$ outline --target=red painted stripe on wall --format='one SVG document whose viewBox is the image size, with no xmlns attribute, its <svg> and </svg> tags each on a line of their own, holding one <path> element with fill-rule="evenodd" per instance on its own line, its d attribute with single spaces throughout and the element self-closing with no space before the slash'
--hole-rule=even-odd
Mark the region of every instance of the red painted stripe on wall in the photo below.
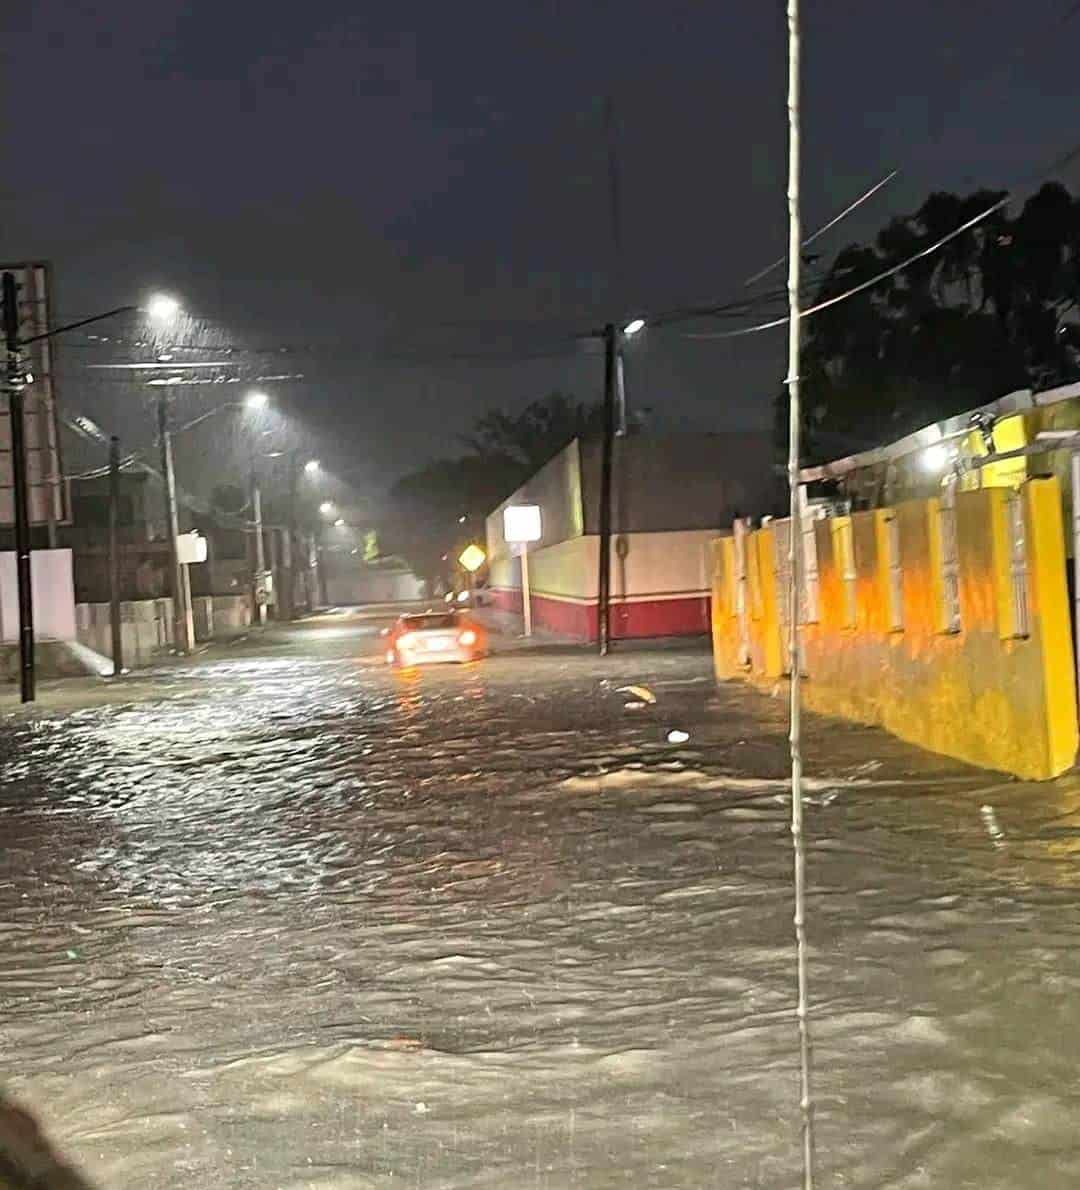
<svg viewBox="0 0 1080 1190">
<path fill-rule="evenodd" d="M 613 602 L 611 608 L 611 631 L 613 639 L 630 639 L 648 637 L 706 634 L 710 629 L 710 604 L 708 596 L 689 596 L 682 598 L 667 598 L 620 603 Z M 535 594 L 532 598 L 533 625 L 551 632 L 586 640 L 595 640 L 598 634 L 596 603 Z M 519 615 L 523 612 L 520 589 L 497 588 L 491 591 L 495 607 Z"/>
</svg>

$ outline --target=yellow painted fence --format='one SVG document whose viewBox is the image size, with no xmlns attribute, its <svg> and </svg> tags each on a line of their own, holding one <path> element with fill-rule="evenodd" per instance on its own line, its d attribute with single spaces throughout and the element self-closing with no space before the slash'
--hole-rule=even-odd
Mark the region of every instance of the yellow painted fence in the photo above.
<svg viewBox="0 0 1080 1190">
<path fill-rule="evenodd" d="M 806 523 L 802 537 L 804 568 L 800 613 L 805 702 L 809 709 L 882 727 L 911 743 L 975 764 L 1032 779 L 1056 777 L 1074 763 L 1077 747 L 1077 705 L 1060 493 L 1056 478 L 1030 479 L 1016 488 L 994 487 Z M 712 619 L 716 677 L 779 680 L 787 669 L 785 595 L 789 523 L 779 520 L 750 533 L 740 528 L 714 542 Z"/>
</svg>

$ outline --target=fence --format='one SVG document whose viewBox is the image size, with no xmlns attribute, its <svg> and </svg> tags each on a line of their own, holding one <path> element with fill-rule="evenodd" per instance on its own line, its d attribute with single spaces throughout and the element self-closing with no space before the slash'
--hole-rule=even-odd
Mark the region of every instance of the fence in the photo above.
<svg viewBox="0 0 1080 1190">
<path fill-rule="evenodd" d="M 1077 710 L 1060 494 L 1056 478 L 1029 480 L 1016 489 L 1002 487 L 963 492 L 803 524 L 804 563 L 812 550 L 815 564 L 803 566 L 801 630 L 805 703 L 811 709 L 879 726 L 928 749 L 1027 778 L 1050 778 L 1073 765 L 1077 747 Z M 749 677 L 776 681 L 784 676 L 787 664 L 783 581 L 788 563 L 778 561 L 778 545 L 787 550 L 788 522 L 773 522 L 751 533 L 742 526 L 713 544 L 713 654 L 718 678 Z"/>
</svg>

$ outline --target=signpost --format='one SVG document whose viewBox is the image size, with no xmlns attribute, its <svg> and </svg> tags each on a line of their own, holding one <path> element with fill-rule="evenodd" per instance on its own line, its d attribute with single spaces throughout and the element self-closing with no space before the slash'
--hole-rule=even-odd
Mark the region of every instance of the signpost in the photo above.
<svg viewBox="0 0 1080 1190">
<path fill-rule="evenodd" d="M 524 637 L 531 637 L 532 631 L 531 598 L 528 567 L 528 544 L 540 540 L 542 536 L 542 523 L 541 510 L 538 505 L 511 505 L 504 509 L 504 537 L 509 545 L 518 545 L 521 565 L 524 630 Z"/>
</svg>

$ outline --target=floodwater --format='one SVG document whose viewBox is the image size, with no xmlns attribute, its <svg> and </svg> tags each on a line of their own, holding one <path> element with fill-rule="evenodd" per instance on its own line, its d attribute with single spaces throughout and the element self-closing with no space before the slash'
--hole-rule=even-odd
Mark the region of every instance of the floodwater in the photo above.
<svg viewBox="0 0 1080 1190">
<path fill-rule="evenodd" d="M 793 1187 L 799 1182 L 797 1053 L 783 699 L 713 684 L 701 650 L 628 650 L 605 662 L 557 650 L 504 653 L 471 667 L 393 675 L 379 666 L 373 625 L 344 620 L 138 679 L 99 706 L 0 720 L 0 1078 L 101 1187 Z M 876 732 L 810 721 L 809 913 L 819 1185 L 834 1187 L 1073 1187 L 1080 1184 L 1080 781 L 1024 786 L 914 752 Z M 644 684 L 658 700 L 645 706 L 618 686 Z"/>
</svg>

